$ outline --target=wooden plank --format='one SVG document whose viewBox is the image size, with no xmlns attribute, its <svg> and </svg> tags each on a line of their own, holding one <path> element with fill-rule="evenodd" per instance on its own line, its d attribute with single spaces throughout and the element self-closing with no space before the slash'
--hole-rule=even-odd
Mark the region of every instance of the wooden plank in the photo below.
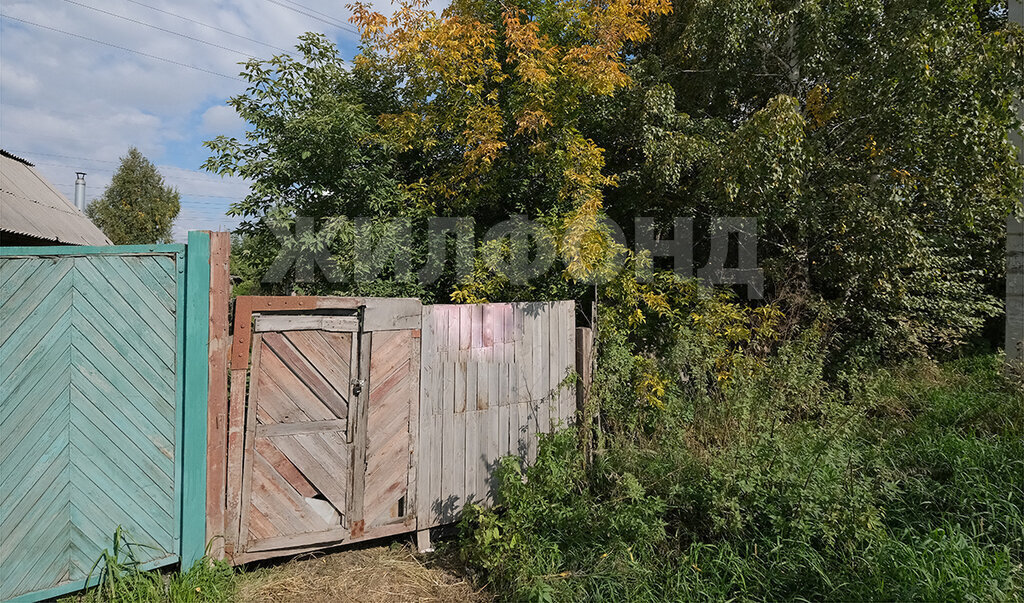
<svg viewBox="0 0 1024 603">
<path fill-rule="evenodd" d="M 305 497 L 314 497 L 319 494 L 314 487 L 291 461 L 267 438 L 257 438 L 254 445 L 256 452 L 272 465 L 277 472 L 299 493 Z"/>
<path fill-rule="evenodd" d="M 421 329 L 421 303 L 418 299 L 406 298 L 367 298 L 365 302 L 364 321 L 363 330 L 368 331 L 384 331 Z"/>
<path fill-rule="evenodd" d="M 258 452 L 254 454 L 253 503 L 270 521 L 278 526 L 281 533 L 307 532 L 320 531 L 326 528 L 328 524 L 307 505 L 303 494 L 296 490 L 276 469 L 272 464 Z"/>
<path fill-rule="evenodd" d="M 258 332 L 275 331 L 318 330 L 336 332 L 357 332 L 359 328 L 359 317 L 355 315 L 347 316 L 286 315 L 262 314 L 255 317 L 255 330 Z"/>
<path fill-rule="evenodd" d="M 493 348 L 496 340 L 495 333 L 496 329 L 500 334 L 500 328 L 501 322 L 496 318 L 501 315 L 498 312 L 500 311 L 496 304 L 481 304 L 482 325 L 481 340 L 481 347 L 486 348 Z"/>
<path fill-rule="evenodd" d="M 576 332 L 576 369 L 579 376 L 576 393 L 576 410 L 582 414 L 586 412 L 586 405 L 589 399 L 590 389 L 592 378 L 592 345 L 593 339 L 591 327 L 577 327 Z"/>
<path fill-rule="evenodd" d="M 534 360 L 533 367 L 535 388 L 538 395 L 535 399 L 537 406 L 536 415 L 538 433 L 548 433 L 550 429 L 550 407 L 551 391 L 549 379 L 552 360 L 550 353 L 550 304 L 535 304 L 534 329 L 533 333 L 534 341 Z"/>
<path fill-rule="evenodd" d="M 1007 221 L 1006 286 L 1006 326 L 1004 347 L 1007 361 L 1013 364 L 1020 364 L 1017 370 L 1024 371 L 1024 221 L 1011 216 Z M 1020 8 L 1018 5 L 1017 10 L 1019 15 Z"/>
<path fill-rule="evenodd" d="M 256 432 L 256 437 L 273 437 L 309 433 L 332 432 L 334 431 L 343 432 L 347 430 L 347 418 L 320 421 L 309 421 L 290 423 L 278 423 L 263 425 L 257 425 Z"/>
<path fill-rule="evenodd" d="M 522 402 L 515 405 L 512 410 L 514 414 L 511 420 L 514 427 L 513 436 L 513 441 L 515 446 L 516 454 L 522 458 L 525 464 L 528 462 L 529 452 L 529 402 Z"/>
<path fill-rule="evenodd" d="M 550 304 L 548 314 L 548 368 L 549 406 L 549 417 L 550 431 L 556 428 L 561 421 L 560 409 L 561 405 L 562 389 L 559 384 L 565 375 L 562 365 L 561 334 L 561 326 L 563 322 L 562 304 L 557 302 Z"/>
<path fill-rule="evenodd" d="M 412 336 L 412 330 L 375 333 L 371 355 L 369 407 L 368 418 L 365 499 L 364 511 L 367 528 L 390 521 L 399 501 L 409 495 L 411 449 L 410 448 L 411 427 L 410 414 L 418 388 L 418 363 L 414 363 L 414 344 L 420 343 Z"/>
<path fill-rule="evenodd" d="M 487 504 L 494 504 L 495 479 L 494 474 L 500 459 L 505 453 L 502 451 L 500 421 L 500 411 L 503 407 L 496 403 L 488 409 L 485 431 L 485 437 L 487 457 L 487 473 L 486 486 L 487 490 L 485 500 Z M 499 366 L 495 361 L 488 365 L 490 369 L 489 374 L 489 382 L 493 399 L 497 399 L 498 371 Z"/>
<path fill-rule="evenodd" d="M 453 519 L 451 507 L 454 501 L 460 500 L 463 489 L 463 469 L 459 464 L 459 456 L 456 450 L 459 440 L 457 429 L 457 419 L 464 415 L 455 413 L 447 407 L 441 417 L 441 432 L 442 456 L 439 468 L 440 477 L 439 501 L 441 506 L 439 516 L 440 523 L 450 523 Z"/>
<path fill-rule="evenodd" d="M 535 397 L 533 378 L 533 359 L 535 342 L 533 336 L 533 319 L 527 313 L 528 304 L 517 304 L 517 329 L 519 336 L 517 343 L 516 358 L 517 369 L 519 374 L 519 403 L 531 402 Z"/>
<path fill-rule="evenodd" d="M 465 396 L 466 400 L 464 411 L 469 412 L 477 410 L 479 402 L 479 363 L 471 358 L 466 360 L 466 392 Z"/>
<path fill-rule="evenodd" d="M 469 305 L 461 305 L 457 307 L 458 309 L 458 318 L 459 330 L 458 349 L 463 350 L 469 350 L 472 346 L 472 334 L 473 322 L 472 318 L 473 310 L 473 306 Z"/>
<path fill-rule="evenodd" d="M 373 333 L 365 332 L 360 334 L 358 371 L 359 381 L 362 385 L 361 391 L 358 396 L 353 396 L 353 402 L 358 409 L 358 416 L 352 446 L 352 493 L 350 511 L 352 535 L 357 537 L 362 535 L 365 520 L 364 511 L 365 474 L 364 469 L 366 465 L 367 431 L 371 352 L 373 340 Z"/>
<path fill-rule="evenodd" d="M 351 466 L 346 460 L 350 453 L 343 441 L 337 438 L 329 442 L 324 437 L 330 437 L 331 433 L 307 433 L 275 437 L 271 441 L 303 475 L 335 508 L 341 515 L 347 515 L 350 510 L 348 504 L 349 490 L 346 477 Z"/>
<path fill-rule="evenodd" d="M 481 458 L 479 436 L 481 411 L 472 411 L 464 414 L 465 425 L 464 429 L 465 435 L 465 503 L 481 504 L 482 498 L 478 477 L 480 472 Z"/>
<path fill-rule="evenodd" d="M 429 494 L 427 504 L 429 508 L 427 527 L 431 527 L 441 525 L 443 521 L 443 515 L 442 511 L 443 501 L 442 477 L 443 473 L 442 464 L 444 443 L 443 420 L 442 414 L 430 416 L 430 425 L 431 443 L 428 448 L 430 468 L 429 476 L 430 482 L 428 488 Z"/>
<path fill-rule="evenodd" d="M 317 399 L 328 407 L 336 417 L 343 417 L 348 415 L 348 400 L 339 393 L 311 364 L 284 334 L 269 332 L 263 335 L 264 342 L 284 364 L 291 373 L 298 377 L 307 388 L 316 395 Z M 279 382 L 279 378 L 275 376 L 275 381 Z"/>
<path fill-rule="evenodd" d="M 311 420 L 328 420 L 339 418 L 335 411 L 331 409 L 292 372 L 289 367 L 281 362 L 264 340 L 261 344 L 262 351 L 260 369 L 251 373 L 250 382 L 258 382 L 260 386 L 260 396 L 257 400 L 262 420 L 277 422 L 297 422 Z"/>
<path fill-rule="evenodd" d="M 233 370 L 247 367 L 252 329 L 251 317 L 253 312 L 261 312 L 327 309 L 358 309 L 365 304 L 365 298 L 316 297 L 308 296 L 237 296 L 236 301 L 236 315 L 231 354 Z"/>
<path fill-rule="evenodd" d="M 524 404 L 526 412 L 526 427 L 525 436 L 527 439 L 527 462 L 531 465 L 535 463 L 537 457 L 538 445 L 538 414 L 539 408 L 535 402 Z"/>
<path fill-rule="evenodd" d="M 471 348 L 481 348 L 484 346 L 483 339 L 483 304 L 475 304 L 468 306 L 470 309 L 471 335 Z"/>
<path fill-rule="evenodd" d="M 513 453 L 514 447 L 510 444 L 509 405 L 502 405 L 498 407 L 499 415 L 498 419 L 499 429 L 499 456 L 506 456 Z"/>
<path fill-rule="evenodd" d="M 468 369 L 467 362 L 463 356 L 464 351 L 460 349 L 452 352 L 455 356 L 456 360 L 453 364 L 453 400 L 454 404 L 453 413 L 460 414 L 466 412 L 467 408 L 467 387 Z"/>
<path fill-rule="evenodd" d="M 228 317 L 231 287 L 229 266 L 230 246 L 230 233 L 224 232 L 211 233 L 209 307 L 209 370 L 207 432 L 207 516 L 206 539 L 210 546 L 209 556 L 221 560 L 224 556 L 227 450 L 228 428 L 228 384 L 230 341 Z"/>
<path fill-rule="evenodd" d="M 432 467 L 431 458 L 432 454 L 431 450 L 436 442 L 431 419 L 436 398 L 436 372 L 437 357 L 435 337 L 436 333 L 434 310 L 432 306 L 422 306 L 421 337 L 419 344 L 420 393 L 415 410 L 417 429 L 413 442 L 414 465 L 412 471 L 414 482 L 410 487 L 410 492 L 415 492 L 412 507 L 416 516 L 417 529 L 429 528 L 431 496 L 430 488 Z M 429 548 L 429 530 L 425 534 L 428 541 L 424 548 Z"/>
<path fill-rule="evenodd" d="M 359 352 L 361 341 L 361 336 L 357 335 L 351 335 L 348 342 L 350 351 L 349 358 L 352 359 L 350 363 L 350 384 L 356 383 L 360 380 L 359 365 L 360 357 Z M 351 395 L 353 391 L 351 384 L 348 392 L 351 402 L 348 407 L 348 425 L 353 426 L 359 425 L 359 416 L 362 411 L 358 404 L 355 404 L 355 396 Z M 356 435 L 355 429 L 349 429 L 347 433 L 347 443 L 352 444 Z"/>
<path fill-rule="evenodd" d="M 287 338 L 312 365 L 327 381 L 341 397 L 347 401 L 351 385 L 351 350 L 350 339 L 355 335 L 351 333 L 330 333 L 319 331 L 293 331 L 286 334 Z"/>
<path fill-rule="evenodd" d="M 206 485 L 207 411 L 209 358 L 210 238 L 208 233 L 193 231 L 188 233 L 188 244 L 186 260 L 186 321 L 184 335 L 185 350 L 184 421 L 182 443 L 182 516 L 189 520 L 182 522 L 180 540 L 181 568 L 189 568 L 204 555 L 206 542 Z"/>
<path fill-rule="evenodd" d="M 409 413 L 409 447 L 406 452 L 407 464 L 408 485 L 405 506 L 406 515 L 416 517 L 418 513 L 418 504 L 420 491 L 419 478 L 417 467 L 419 466 L 420 432 L 422 426 L 420 409 L 422 390 L 422 372 L 421 368 L 422 360 L 422 319 L 420 339 L 410 339 L 410 348 L 412 371 L 410 388 L 411 394 Z"/>
<path fill-rule="evenodd" d="M 232 369 L 231 374 L 231 385 L 227 434 L 228 439 L 227 448 L 226 484 L 224 550 L 226 556 L 230 558 L 235 553 L 238 540 L 242 484 L 242 468 L 243 464 L 245 409 L 247 369 Z"/>
<path fill-rule="evenodd" d="M 449 329 L 448 320 L 448 310 L 449 306 L 441 305 L 430 306 L 432 320 L 435 332 L 435 343 L 434 347 L 436 351 L 446 350 L 448 346 Z"/>
<path fill-rule="evenodd" d="M 563 332 L 564 341 L 563 348 L 563 365 L 567 371 L 576 369 L 576 325 L 575 302 L 566 302 L 566 308 L 565 313 L 566 321 Z M 563 390 L 562 417 L 568 425 L 576 425 L 576 403 L 575 388 L 570 387 Z"/>
<path fill-rule="evenodd" d="M 452 434 L 454 457 L 451 464 L 443 467 L 446 474 L 450 476 L 450 491 L 443 493 L 443 499 L 446 510 L 446 523 L 450 523 L 458 520 L 459 514 L 465 505 L 468 494 L 466 487 L 467 461 L 466 449 L 467 437 L 467 413 L 453 414 L 453 425 L 450 432 Z"/>
<path fill-rule="evenodd" d="M 263 513 L 257 508 L 253 508 L 250 512 L 249 524 L 250 528 L 250 534 L 253 540 L 277 536 L 279 534 L 277 529 Z"/>
<path fill-rule="evenodd" d="M 360 537 L 345 536 L 346 529 L 338 529 L 309 536 L 299 535 L 277 539 L 259 540 L 255 544 L 262 550 L 243 555 L 239 559 L 239 563 L 248 563 L 275 557 L 297 555 L 335 546 L 352 543 L 356 543 L 393 536 L 411 530 L 403 523 L 397 523 L 368 530 Z M 311 541 L 312 545 L 302 544 Z M 323 538 L 323 542 L 316 541 Z"/>
<path fill-rule="evenodd" d="M 254 379 L 250 384 L 247 404 L 245 410 L 244 444 L 242 454 L 241 484 L 239 506 L 239 526 L 236 543 L 235 554 L 245 551 L 248 538 L 248 516 L 251 506 L 252 474 L 253 453 L 255 442 L 257 400 L 259 393 L 259 379 Z M 262 334 L 258 334 L 252 337 L 253 350 L 252 355 L 252 374 L 259 374 L 261 358 L 264 352 Z"/>
</svg>

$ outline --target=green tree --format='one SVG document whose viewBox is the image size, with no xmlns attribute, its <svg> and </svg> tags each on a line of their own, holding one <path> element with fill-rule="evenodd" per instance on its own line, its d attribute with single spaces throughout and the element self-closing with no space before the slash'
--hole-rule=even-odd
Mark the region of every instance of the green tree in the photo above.
<svg viewBox="0 0 1024 603">
<path fill-rule="evenodd" d="M 138 148 L 132 147 L 124 157 L 102 197 L 89 204 L 85 213 L 116 245 L 169 243 L 172 239 L 172 225 L 180 210 L 180 195 L 176 189 L 167 185 L 153 164 L 139 152 Z"/>
<path fill-rule="evenodd" d="M 770 295 L 835 327 L 848 344 L 863 344 L 870 355 L 920 354 L 949 349 L 980 332 L 986 318 L 999 314 L 1006 215 L 1020 208 L 1021 174 L 1005 132 L 1018 125 L 1011 101 L 1024 81 L 1020 29 L 1006 22 L 1005 2 L 890 0 L 772 2 L 676 0 L 674 13 L 659 22 L 650 42 L 635 53 L 634 78 L 639 84 L 592 113 L 591 134 L 607 151 L 607 164 L 620 186 L 607 190 L 607 205 L 625 219 L 634 214 L 714 216 L 755 216 L 760 222 L 760 260 L 773 286 Z"/>
<path fill-rule="evenodd" d="M 392 106 L 393 82 L 365 80 L 347 70 L 334 45 L 318 34 L 305 34 L 298 43 L 296 56 L 282 55 L 266 60 L 249 60 L 243 72 L 250 86 L 228 102 L 251 127 L 244 139 L 221 136 L 205 143 L 213 154 L 202 167 L 217 174 L 242 176 L 252 182 L 250 195 L 230 208 L 230 213 L 242 217 L 239 244 L 233 245 L 234 264 L 244 280 L 244 290 L 276 293 L 408 295 L 422 294 L 410 283 L 357 283 L 352 280 L 354 225 L 350 217 L 371 216 L 384 219 L 414 213 L 398 180 L 393 148 L 376 134 L 374 110 L 380 111 Z M 326 268 L 330 274 L 315 272 L 316 281 L 297 284 L 294 271 L 277 283 L 261 283 L 281 248 L 278 228 L 295 232 L 294 251 L 318 254 L 326 251 L 336 261 Z M 309 217 L 317 222 L 310 228 L 297 228 L 296 219 Z"/>
<path fill-rule="evenodd" d="M 611 247 L 596 221 L 605 213 L 629 230 L 635 216 L 696 216 L 697 230 L 713 216 L 754 216 L 760 221 L 760 261 L 769 278 L 768 296 L 808 322 L 821 321 L 848 348 L 887 357 L 949 350 L 980 332 L 988 319 L 999 314 L 1005 215 L 1020 208 L 1021 172 L 1005 132 L 1018 125 L 1011 101 L 1024 82 L 1020 28 L 1007 23 L 1005 3 L 964 0 L 790 0 L 779 2 L 685 0 L 592 2 L 456 0 L 439 16 L 415 1 L 402 3 L 391 19 L 358 4 L 352 8 L 364 45 L 350 65 L 342 62 L 333 46 L 312 35 L 302 37 L 298 56 L 249 62 L 244 73 L 251 87 L 230 103 L 252 127 L 245 140 L 216 138 L 206 169 L 253 179 L 253 193 L 233 210 L 246 217 L 244 251 L 260 274 L 280 247 L 268 224 L 292 225 L 297 215 L 320 219 L 320 233 L 297 241 L 316 250 L 330 244 L 344 256 L 356 236 L 344 216 L 411 217 L 473 215 L 479 235 L 514 212 L 545 222 L 553 231 L 568 270 L 554 269 L 528 286 L 515 286 L 481 261 L 469 281 L 444 280 L 430 290 L 431 298 L 471 301 L 583 296 L 580 280 L 600 267 Z M 351 291 L 319 283 L 317 291 Z M 478 257 L 502 251 L 481 247 Z M 698 248 L 698 266 L 708 254 Z"/>
</svg>

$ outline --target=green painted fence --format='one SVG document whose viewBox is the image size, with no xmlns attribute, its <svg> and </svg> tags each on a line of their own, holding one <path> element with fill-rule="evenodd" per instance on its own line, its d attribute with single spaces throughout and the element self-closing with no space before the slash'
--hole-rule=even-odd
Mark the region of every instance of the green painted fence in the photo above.
<svg viewBox="0 0 1024 603">
<path fill-rule="evenodd" d="M 190 232 L 189 245 L 14 248 L 0 249 L 0 578 L 0 599 L 40 600 L 80 589 L 99 577 L 93 566 L 104 550 L 111 550 L 115 531 L 120 528 L 138 560 L 152 568 L 179 562 L 187 566 L 203 554 L 205 516 L 206 382 L 209 268 L 209 235 Z"/>
</svg>

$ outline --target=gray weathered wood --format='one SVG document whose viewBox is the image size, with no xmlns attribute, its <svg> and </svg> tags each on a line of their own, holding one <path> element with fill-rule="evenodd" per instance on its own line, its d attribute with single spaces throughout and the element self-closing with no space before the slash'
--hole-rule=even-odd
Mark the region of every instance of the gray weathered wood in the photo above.
<svg viewBox="0 0 1024 603">
<path fill-rule="evenodd" d="M 373 298 L 368 300 L 364 311 L 363 326 L 363 331 L 382 331 L 420 329 L 422 308 L 420 301 L 416 299 L 392 298 Z"/>
<path fill-rule="evenodd" d="M 292 435 L 299 433 L 312 433 L 334 431 L 343 431 L 347 429 L 347 419 L 332 419 L 334 420 L 288 423 L 278 423 L 263 425 L 257 425 L 255 435 L 258 437 L 270 437 Z"/>
<path fill-rule="evenodd" d="M 1006 268 L 1007 277 L 1006 298 L 1006 328 L 1005 347 L 1007 359 L 1010 363 L 1024 363 L 1024 221 L 1012 217 L 1007 220 L 1007 245 Z"/>
<path fill-rule="evenodd" d="M 573 302 L 492 304 L 477 306 L 442 305 L 423 307 L 421 419 L 418 458 L 429 464 L 429 469 L 417 467 L 417 478 L 427 480 L 416 489 L 426 499 L 417 506 L 423 517 L 416 525 L 419 529 L 456 521 L 467 501 L 488 504 L 495 502 L 493 474 L 501 457 L 508 454 L 525 455 L 527 463 L 536 460 L 537 434 L 569 422 L 575 414 L 575 393 L 560 386 L 568 373 L 575 370 L 575 319 Z M 428 363 L 434 367 L 432 378 Z"/>
<path fill-rule="evenodd" d="M 359 328 L 359 319 L 357 315 L 345 316 L 288 315 L 260 314 L 255 317 L 255 332 L 307 330 L 319 330 L 333 332 L 357 332 Z"/>
</svg>

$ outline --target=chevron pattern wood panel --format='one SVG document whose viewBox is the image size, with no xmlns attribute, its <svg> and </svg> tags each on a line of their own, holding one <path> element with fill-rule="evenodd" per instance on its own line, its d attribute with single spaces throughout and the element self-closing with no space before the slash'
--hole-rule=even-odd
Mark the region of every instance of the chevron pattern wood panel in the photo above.
<svg viewBox="0 0 1024 603">
<path fill-rule="evenodd" d="M 406 509 L 412 455 L 410 431 L 411 410 L 418 395 L 419 367 L 414 361 L 414 353 L 420 341 L 413 338 L 411 330 L 373 332 L 372 337 L 366 439 L 366 457 L 364 503 L 364 520 L 367 528 L 387 523 L 406 515 L 412 509 Z"/>
<path fill-rule="evenodd" d="M 173 556 L 179 532 L 175 501 L 177 267 L 174 255 L 125 255 L 103 254 L 72 257 L 0 257 L 0 464 L 5 468 L 0 478 L 0 600 L 85 578 L 120 525 L 142 563 Z"/>
<path fill-rule="evenodd" d="M 243 509 L 240 540 L 244 551 L 251 552 L 312 543 L 341 540 L 347 533 L 351 491 L 350 448 L 348 443 L 349 389 L 353 374 L 352 362 L 353 334 L 311 330 L 263 332 L 255 338 L 249 397 L 250 429 L 247 435 L 247 466 L 242 498 L 249 497 Z"/>
</svg>

